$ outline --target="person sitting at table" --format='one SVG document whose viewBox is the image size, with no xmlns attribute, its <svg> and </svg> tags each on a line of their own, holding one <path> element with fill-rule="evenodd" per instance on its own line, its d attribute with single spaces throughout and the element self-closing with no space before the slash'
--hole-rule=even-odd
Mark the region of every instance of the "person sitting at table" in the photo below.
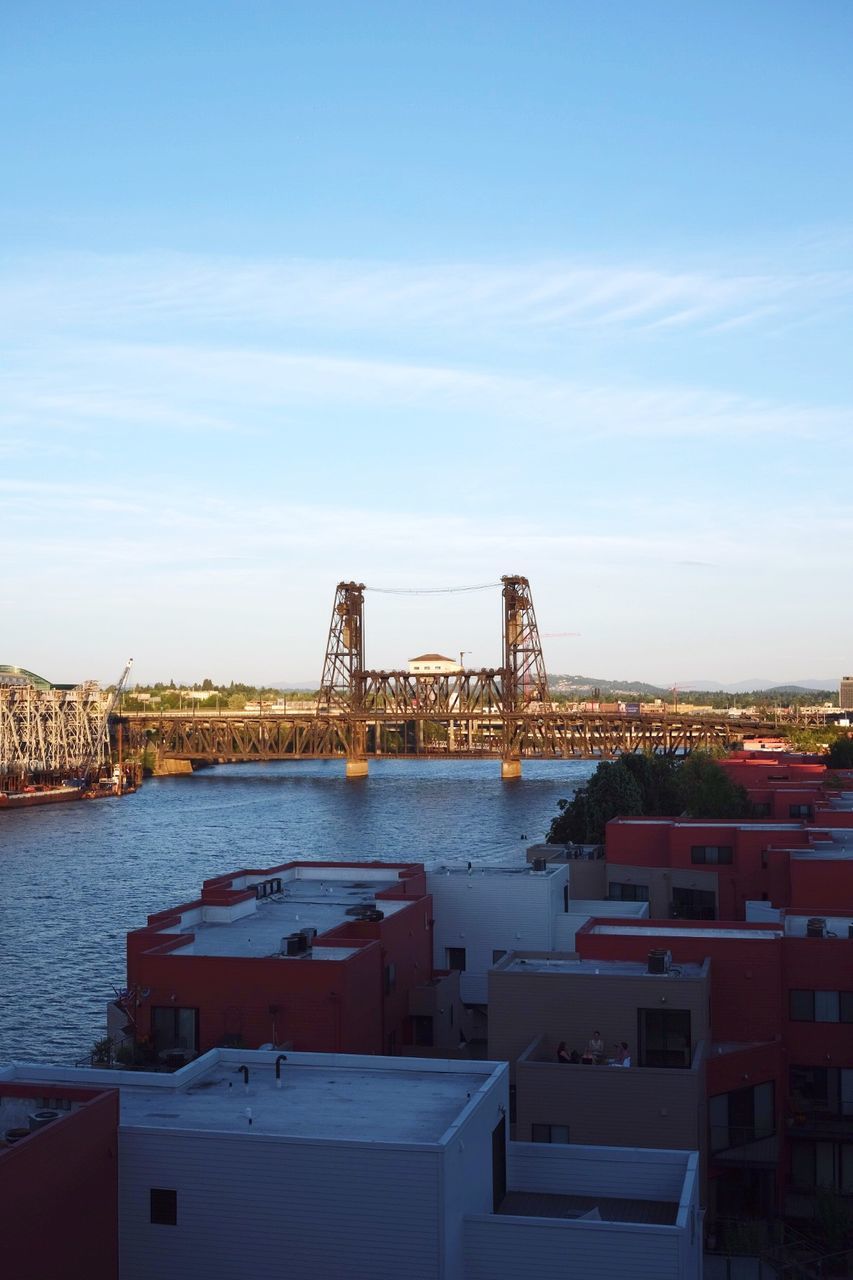
<svg viewBox="0 0 853 1280">
<path fill-rule="evenodd" d="M 622 1040 L 617 1047 L 615 1061 L 618 1066 L 631 1067 L 631 1058 L 628 1043 Z"/>
<path fill-rule="evenodd" d="M 571 1059 L 565 1042 L 560 1042 L 557 1049 L 557 1060 L 562 1063 L 570 1063 Z"/>
<path fill-rule="evenodd" d="M 588 1043 L 587 1052 L 592 1058 L 593 1062 L 602 1062 L 604 1055 L 604 1043 L 600 1031 L 595 1030 Z"/>
</svg>

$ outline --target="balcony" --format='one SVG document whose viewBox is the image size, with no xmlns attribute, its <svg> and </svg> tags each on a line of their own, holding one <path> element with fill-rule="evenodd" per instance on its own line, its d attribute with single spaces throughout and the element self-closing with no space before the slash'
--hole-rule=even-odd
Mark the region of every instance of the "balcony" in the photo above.
<svg viewBox="0 0 853 1280">
<path fill-rule="evenodd" d="M 614 1065 L 565 1064 L 556 1059 L 556 1040 L 540 1035 L 518 1059 L 516 1071 L 516 1137 L 524 1142 L 533 1136 L 533 1125 L 568 1130 L 569 1142 L 695 1150 L 705 1145 L 705 1045 L 702 1041 L 694 1048 L 689 1068 L 643 1067 L 620 1068 Z"/>
</svg>

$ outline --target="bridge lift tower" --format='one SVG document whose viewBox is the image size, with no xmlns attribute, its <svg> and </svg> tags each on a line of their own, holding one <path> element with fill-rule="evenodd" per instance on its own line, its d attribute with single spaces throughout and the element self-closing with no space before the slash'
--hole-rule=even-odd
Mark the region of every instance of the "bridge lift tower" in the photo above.
<svg viewBox="0 0 853 1280">
<path fill-rule="evenodd" d="M 502 665 L 497 671 L 483 672 L 460 671 L 454 678 L 458 686 L 451 700 L 455 718 L 464 719 L 475 711 L 485 688 L 496 691 L 495 715 L 503 727 L 501 777 L 512 780 L 521 776 L 522 749 L 527 728 L 538 707 L 545 711 L 550 707 L 544 659 L 528 579 L 508 574 L 501 579 L 502 593 Z M 346 769 L 348 778 L 367 776 L 368 768 L 366 748 L 367 722 L 380 708 L 374 704 L 376 689 L 395 689 L 397 706 L 407 696 L 402 690 L 407 674 L 366 671 L 364 663 L 364 592 L 369 589 L 363 583 L 343 582 L 337 585 L 328 636 L 316 715 L 346 717 L 350 726 Z M 413 716 L 420 711 L 417 700 L 411 706 Z M 495 693 L 489 692 L 488 701 L 494 701 Z"/>
</svg>

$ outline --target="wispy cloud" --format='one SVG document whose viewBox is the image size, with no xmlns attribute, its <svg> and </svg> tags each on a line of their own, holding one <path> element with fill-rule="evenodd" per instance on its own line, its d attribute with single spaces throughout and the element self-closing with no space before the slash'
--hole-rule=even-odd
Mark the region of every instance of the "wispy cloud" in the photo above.
<svg viewBox="0 0 853 1280">
<path fill-rule="evenodd" d="M 289 427 L 298 430 L 314 413 L 375 411 L 384 414 L 418 410 L 436 414 L 435 440 L 457 431 L 460 413 L 476 428 L 487 422 L 490 431 L 512 430 L 521 424 L 550 434 L 557 448 L 573 439 L 616 438 L 741 438 L 768 435 L 806 440 L 828 440 L 851 432 L 853 416 L 846 408 L 817 408 L 803 404 L 779 404 L 701 387 L 669 385 L 624 388 L 589 384 L 548 374 L 509 373 L 441 364 L 214 347 L 94 342 L 43 351 L 37 376 L 0 375 L 3 403 L 0 422 L 15 433 L 28 424 L 41 431 L 76 432 L 84 420 L 90 430 L 109 430 L 117 424 L 138 424 L 150 432 L 278 432 Z"/>
<path fill-rule="evenodd" d="M 628 264 L 551 260 L 523 264 L 449 263 L 414 264 L 273 259 L 249 260 L 170 254 L 137 256 L 88 254 L 25 261 L 0 267 L 0 323 L 15 332 L 35 324 L 60 330 L 84 326 L 94 332 L 148 329 L 165 325 L 211 332 L 262 327 L 275 333 L 302 327 L 336 333 L 409 332 L 424 335 L 533 331 L 709 329 L 752 324 L 771 316 L 816 314 L 826 305 L 853 301 L 853 272 L 820 270 L 734 271 L 724 268 L 698 270 Z"/>
</svg>

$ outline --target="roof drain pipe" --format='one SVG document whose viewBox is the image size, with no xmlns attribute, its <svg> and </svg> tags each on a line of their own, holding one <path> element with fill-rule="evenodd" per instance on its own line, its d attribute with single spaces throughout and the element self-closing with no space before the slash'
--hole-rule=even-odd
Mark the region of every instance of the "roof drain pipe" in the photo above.
<svg viewBox="0 0 853 1280">
<path fill-rule="evenodd" d="M 282 1089 L 281 1070 L 281 1063 L 287 1061 L 287 1055 L 281 1054 L 276 1058 L 275 1065 L 276 1089 Z"/>
<path fill-rule="evenodd" d="M 238 1068 L 238 1072 L 242 1073 L 244 1081 L 244 1090 L 248 1095 L 249 1089 L 249 1067 L 242 1065 Z"/>
</svg>

